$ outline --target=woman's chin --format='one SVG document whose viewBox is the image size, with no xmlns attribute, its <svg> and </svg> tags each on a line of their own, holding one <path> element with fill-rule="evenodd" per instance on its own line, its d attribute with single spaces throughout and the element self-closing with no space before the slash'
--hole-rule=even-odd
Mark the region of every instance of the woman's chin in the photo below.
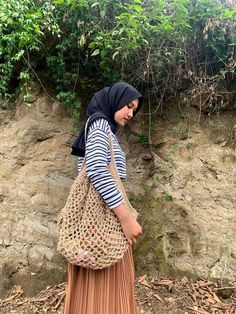
<svg viewBox="0 0 236 314">
<path fill-rule="evenodd" d="M 117 125 L 120 127 L 124 127 L 127 123 L 126 121 L 120 121 L 116 123 L 118 124 Z"/>
</svg>

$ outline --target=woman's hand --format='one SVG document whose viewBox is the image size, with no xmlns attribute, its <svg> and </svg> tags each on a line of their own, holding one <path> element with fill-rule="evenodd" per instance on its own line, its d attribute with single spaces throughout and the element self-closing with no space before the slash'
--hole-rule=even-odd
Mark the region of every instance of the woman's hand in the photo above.
<svg viewBox="0 0 236 314">
<path fill-rule="evenodd" d="M 127 239 L 129 244 L 131 244 L 131 245 L 136 243 L 137 239 L 141 234 L 142 232 L 142 228 L 135 218 L 129 214 L 127 217 L 120 220 L 122 228 L 123 231 Z"/>
<path fill-rule="evenodd" d="M 113 209 L 115 213 L 118 217 L 121 223 L 121 226 L 124 233 L 126 237 L 129 244 L 131 245 L 136 243 L 137 239 L 142 233 L 142 228 L 138 222 L 136 220 L 131 214 L 123 203 L 117 207 Z"/>
</svg>

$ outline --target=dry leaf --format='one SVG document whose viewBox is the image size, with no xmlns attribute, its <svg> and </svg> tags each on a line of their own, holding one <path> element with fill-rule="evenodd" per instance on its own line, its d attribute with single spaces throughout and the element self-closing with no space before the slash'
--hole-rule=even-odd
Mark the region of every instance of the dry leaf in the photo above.
<svg viewBox="0 0 236 314">
<path fill-rule="evenodd" d="M 214 299 L 217 303 L 221 303 L 221 301 L 218 297 L 214 291 L 213 294 Z"/>
<path fill-rule="evenodd" d="M 185 284 L 190 281 L 188 279 L 185 275 L 183 278 L 181 278 L 180 282 L 184 284 Z"/>
<path fill-rule="evenodd" d="M 148 284 L 146 280 L 139 283 L 149 288 L 152 288 L 152 286 Z"/>
<path fill-rule="evenodd" d="M 161 285 L 168 285 L 173 284 L 173 281 L 171 280 L 165 279 L 160 281 L 156 284 Z"/>
<path fill-rule="evenodd" d="M 163 302 L 163 300 L 161 298 L 158 294 L 153 294 L 153 295 L 158 301 Z"/>
<path fill-rule="evenodd" d="M 138 282 L 139 283 L 140 283 L 146 278 L 147 274 L 143 275 L 145 276 L 139 277 Z"/>
</svg>

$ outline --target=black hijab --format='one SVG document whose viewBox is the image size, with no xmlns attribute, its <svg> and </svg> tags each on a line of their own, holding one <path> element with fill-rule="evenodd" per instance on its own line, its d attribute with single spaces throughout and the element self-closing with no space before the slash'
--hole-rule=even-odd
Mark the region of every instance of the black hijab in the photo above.
<svg viewBox="0 0 236 314">
<path fill-rule="evenodd" d="M 138 107 L 134 114 L 135 115 L 140 108 L 143 97 L 135 88 L 127 83 L 123 82 L 118 82 L 102 89 L 95 93 L 90 102 L 87 108 L 86 115 L 87 119 L 90 117 L 87 128 L 88 131 L 89 127 L 96 119 L 103 118 L 107 120 L 110 126 L 113 133 L 115 134 L 116 132 L 117 125 L 114 119 L 115 112 L 119 110 L 125 106 L 130 102 L 135 99 L 139 99 Z M 85 156 L 85 126 L 84 124 L 80 131 L 79 135 L 75 141 L 72 146 L 72 155 L 81 156 Z"/>
</svg>

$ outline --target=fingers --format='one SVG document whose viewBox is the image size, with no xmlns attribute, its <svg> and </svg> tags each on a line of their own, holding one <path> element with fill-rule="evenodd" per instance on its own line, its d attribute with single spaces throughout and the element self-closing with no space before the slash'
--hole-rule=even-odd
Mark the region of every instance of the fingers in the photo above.
<svg viewBox="0 0 236 314">
<path fill-rule="evenodd" d="M 132 245 L 133 245 L 137 243 L 137 239 L 142 233 L 142 228 L 140 228 L 140 230 L 134 234 L 133 235 L 131 238 L 127 239 L 129 244 Z"/>
<path fill-rule="evenodd" d="M 77 256 L 77 261 L 79 262 L 84 261 L 88 261 L 95 262 L 96 258 L 88 252 L 84 250 L 81 250 L 79 254 Z"/>
<path fill-rule="evenodd" d="M 137 239 L 135 238 L 131 238 L 133 239 L 128 239 L 128 243 L 129 245 L 133 245 L 137 243 Z"/>
<path fill-rule="evenodd" d="M 133 238 L 135 238 L 135 239 L 139 237 L 142 233 L 142 229 L 140 227 L 140 231 L 139 229 L 134 235 L 133 233 Z"/>
<path fill-rule="evenodd" d="M 132 239 L 127 239 L 129 245 L 130 245 L 134 244 L 132 243 Z"/>
</svg>

